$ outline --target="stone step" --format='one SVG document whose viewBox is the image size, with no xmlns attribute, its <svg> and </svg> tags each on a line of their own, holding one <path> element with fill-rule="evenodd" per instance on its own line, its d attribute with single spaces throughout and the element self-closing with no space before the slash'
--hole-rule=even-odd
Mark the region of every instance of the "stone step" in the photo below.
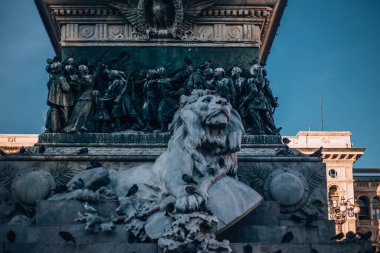
<svg viewBox="0 0 380 253">
<path fill-rule="evenodd" d="M 126 242 L 128 238 L 128 234 L 123 225 L 116 225 L 114 230 L 110 232 L 105 232 L 93 233 L 89 232 L 84 229 L 85 224 L 67 225 L 34 225 L 30 226 L 24 225 L 4 225 L 0 227 L 0 242 L 6 242 L 6 234 L 9 230 L 13 230 L 17 236 L 16 242 L 26 242 L 30 243 L 42 241 L 45 241 L 47 235 L 49 235 L 49 242 L 58 243 L 62 241 L 58 234 L 61 231 L 66 231 L 70 233 L 76 238 L 79 243 L 117 243 Z M 248 226 L 238 229 L 229 230 L 217 236 L 219 240 L 226 239 L 233 243 L 240 243 L 244 242 L 255 243 L 281 243 L 283 235 L 289 231 L 292 231 L 294 238 L 291 243 L 316 243 L 321 242 L 318 229 L 316 228 L 293 227 L 277 226 Z"/>
<path fill-rule="evenodd" d="M 36 225 L 51 225 L 74 224 L 78 223 L 74 221 L 78 216 L 79 212 L 84 212 L 83 202 L 78 201 L 74 200 L 56 200 L 52 201 L 48 200 L 44 200 L 37 203 L 36 216 Z M 116 209 L 118 205 L 116 201 L 99 201 L 93 205 L 97 209 L 99 216 L 107 217 L 116 216 Z"/>
<path fill-rule="evenodd" d="M 70 233 L 76 238 L 77 242 L 81 244 L 100 243 L 123 243 L 127 242 L 128 238 L 128 234 L 125 229 L 124 225 L 119 225 L 115 226 L 114 230 L 109 232 L 104 232 L 94 233 L 84 230 L 84 224 L 78 224 L 76 225 L 46 226 L 39 226 L 5 225 L 0 227 L 0 242 L 7 242 L 6 235 L 10 229 L 16 233 L 16 242 L 27 243 L 44 242 L 55 243 L 59 243 L 63 242 L 62 238 L 58 235 L 60 231 L 65 231 Z"/>
<path fill-rule="evenodd" d="M 252 247 L 252 253 L 272 253 L 280 251 L 282 253 L 310 253 L 312 249 L 316 250 L 320 253 L 355 253 L 362 252 L 360 253 L 368 252 L 368 253 L 372 252 L 371 246 L 371 242 L 364 242 L 362 243 L 320 243 L 312 244 L 314 243 L 296 244 L 274 244 L 256 243 L 250 244 Z M 231 244 L 231 247 L 234 253 L 245 253 L 243 248 L 248 244 L 240 243 L 238 244 Z"/>
<path fill-rule="evenodd" d="M 18 243 L 10 244 L 5 242 L 0 249 L 0 253 L 10 252 L 15 253 L 84 253 L 156 253 L 160 252 L 156 244 L 137 244 L 115 243 L 105 243 L 79 244 L 75 245 L 72 243 L 46 243 L 40 242 L 38 243 Z M 251 244 L 254 253 L 273 253 L 279 250 L 283 253 L 310 253 L 312 249 L 314 249 L 321 253 L 346 253 L 371 252 L 371 245 L 368 241 L 361 243 L 340 243 L 318 244 L 269 244 L 257 243 Z M 245 253 L 243 249 L 247 244 L 243 243 L 230 245 L 234 253 Z"/>
<path fill-rule="evenodd" d="M 15 253 L 158 253 L 158 249 L 157 244 L 149 243 L 141 244 L 113 243 L 105 243 L 77 244 L 61 242 L 62 243 L 49 243 L 39 242 L 37 243 L 18 243 L 10 244 L 8 243 L 3 245 L 3 252 L 1 252 L 0 248 L 0 253 L 8 252 Z"/>
<path fill-rule="evenodd" d="M 218 236 L 219 239 L 226 239 L 233 243 L 240 243 L 244 242 L 257 243 L 281 243 L 282 238 L 287 232 L 292 231 L 294 238 L 291 243 L 316 243 L 321 242 L 318 228 L 293 227 L 281 226 L 266 226 L 250 225 L 252 226 L 233 227 L 219 235 Z"/>
</svg>

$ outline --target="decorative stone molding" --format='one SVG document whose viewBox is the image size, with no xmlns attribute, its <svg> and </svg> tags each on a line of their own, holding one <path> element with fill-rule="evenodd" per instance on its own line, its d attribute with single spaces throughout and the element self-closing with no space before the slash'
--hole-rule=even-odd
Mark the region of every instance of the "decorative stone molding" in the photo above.
<svg viewBox="0 0 380 253">
<path fill-rule="evenodd" d="M 134 47 L 138 46 L 193 47 L 202 47 L 206 46 L 219 47 L 244 47 L 259 48 L 263 45 L 267 50 L 269 34 L 278 28 L 273 26 L 273 20 L 278 16 L 282 16 L 282 10 L 275 6 L 284 4 L 285 0 L 272 1 L 268 0 L 259 1 L 253 0 L 243 2 L 239 1 L 195 1 L 200 3 L 200 7 L 192 8 L 197 10 L 186 11 L 189 6 L 186 2 L 179 0 L 173 1 L 176 10 L 174 20 L 171 26 L 166 29 L 168 34 L 164 34 L 159 31 L 154 31 L 154 27 L 147 23 L 147 18 L 144 9 L 145 0 L 135 1 L 136 19 L 128 18 L 126 12 L 105 0 L 83 1 L 78 2 L 66 0 L 35 0 L 46 27 L 54 45 L 57 50 L 63 47 L 92 46 L 115 46 Z M 114 0 L 122 5 L 127 2 Z"/>
</svg>

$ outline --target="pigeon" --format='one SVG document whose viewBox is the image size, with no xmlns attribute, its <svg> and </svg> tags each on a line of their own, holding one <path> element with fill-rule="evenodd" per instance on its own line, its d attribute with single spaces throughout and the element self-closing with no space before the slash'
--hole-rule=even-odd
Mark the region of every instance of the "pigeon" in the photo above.
<svg viewBox="0 0 380 253">
<path fill-rule="evenodd" d="M 372 237 L 372 233 L 373 232 L 369 231 L 365 233 L 361 236 L 361 240 L 368 240 Z"/>
<path fill-rule="evenodd" d="M 97 211 L 94 207 L 89 204 L 90 203 L 85 202 L 83 205 L 84 209 L 87 211 L 93 212 L 97 212 Z"/>
<path fill-rule="evenodd" d="M 19 151 L 19 154 L 25 154 L 26 152 L 26 150 L 24 146 L 22 146 Z"/>
<path fill-rule="evenodd" d="M 252 253 L 253 251 L 253 247 L 249 244 L 245 245 L 243 248 L 243 252 L 246 253 Z"/>
<path fill-rule="evenodd" d="M 292 214 L 294 215 L 291 215 L 290 219 L 295 222 L 298 223 L 302 223 L 304 219 L 304 218 L 301 217 L 297 215 Z"/>
<path fill-rule="evenodd" d="M 104 167 L 102 165 L 98 160 L 94 159 L 90 161 L 91 168 L 95 168 Z"/>
<path fill-rule="evenodd" d="M 71 241 L 75 244 L 76 244 L 76 240 L 74 236 L 70 233 L 65 231 L 61 231 L 60 230 L 59 235 L 65 242 L 67 242 Z"/>
<path fill-rule="evenodd" d="M 340 233 L 330 238 L 332 239 L 329 240 L 339 240 L 343 239 L 344 235 L 343 231 L 342 233 L 341 231 Z"/>
<path fill-rule="evenodd" d="M 7 234 L 6 233 L 7 238 L 10 243 L 14 243 L 16 239 L 16 234 L 13 230 L 9 230 Z"/>
<path fill-rule="evenodd" d="M 84 188 L 85 184 L 82 178 L 78 178 L 78 180 L 73 183 L 74 185 L 73 189 L 80 189 Z"/>
<path fill-rule="evenodd" d="M 138 192 L 138 188 L 137 184 L 134 184 L 128 191 L 126 195 L 126 197 L 130 197 L 134 195 Z"/>
<path fill-rule="evenodd" d="M 46 148 L 43 144 L 42 146 L 39 146 L 38 151 L 39 154 L 44 154 L 46 150 Z"/>
<path fill-rule="evenodd" d="M 312 250 L 311 248 L 311 253 L 319 253 L 317 250 L 313 248 Z"/>
<path fill-rule="evenodd" d="M 6 156 L 7 154 L 2 150 L 0 150 L 0 156 Z"/>
<path fill-rule="evenodd" d="M 175 209 L 175 205 L 174 203 L 170 203 L 166 205 L 165 212 L 165 216 L 169 216 L 169 214 L 173 213 Z"/>
<path fill-rule="evenodd" d="M 88 148 L 84 148 L 80 149 L 77 153 L 79 155 L 89 154 L 87 153 L 89 152 Z"/>
<path fill-rule="evenodd" d="M 197 183 L 191 176 L 187 174 L 183 174 L 182 179 L 185 183 L 189 184 L 193 184 L 197 185 Z"/>
<path fill-rule="evenodd" d="M 282 238 L 281 243 L 290 243 L 294 238 L 294 236 L 292 232 L 290 231 L 286 233 Z"/>
<path fill-rule="evenodd" d="M 285 138 L 282 139 L 283 144 L 287 145 L 292 141 L 290 139 L 285 137 Z"/>
<path fill-rule="evenodd" d="M 310 157 L 322 157 L 322 153 L 323 147 L 320 147 L 318 150 L 311 154 L 310 153 Z"/>
<path fill-rule="evenodd" d="M 348 242 L 352 242 L 354 241 L 356 237 L 356 233 L 355 233 L 351 231 L 350 231 L 346 233 L 346 241 Z"/>
</svg>

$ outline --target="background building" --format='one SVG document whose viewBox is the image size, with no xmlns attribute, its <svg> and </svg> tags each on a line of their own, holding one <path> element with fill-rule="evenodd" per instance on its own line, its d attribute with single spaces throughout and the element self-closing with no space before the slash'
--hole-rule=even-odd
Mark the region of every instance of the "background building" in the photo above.
<svg viewBox="0 0 380 253">
<path fill-rule="evenodd" d="M 358 218 L 356 222 L 356 228 L 358 232 L 372 231 L 372 239 L 373 245 L 377 248 L 379 248 L 379 236 L 380 204 L 380 169 L 364 169 L 356 168 L 353 173 L 354 179 L 354 184 L 355 196 L 358 200 L 361 210 Z"/>
<path fill-rule="evenodd" d="M 328 192 L 333 201 L 340 201 L 342 197 L 353 202 L 355 196 L 354 191 L 353 164 L 364 154 L 365 148 L 353 148 L 351 141 L 351 132 L 346 131 L 340 132 L 320 132 L 302 131 L 293 137 L 288 137 L 291 141 L 289 146 L 298 150 L 306 154 L 310 154 L 323 147 L 322 155 L 323 161 L 326 165 L 327 181 Z M 342 228 L 343 232 L 356 231 L 356 217 L 348 217 Z"/>
<path fill-rule="evenodd" d="M 321 132 L 301 131 L 295 136 L 287 136 L 291 141 L 289 146 L 298 150 L 306 154 L 310 154 L 323 147 L 322 155 L 323 161 L 326 165 L 327 181 L 329 196 L 338 202 L 343 196 L 346 200 L 355 198 L 357 199 L 361 209 L 358 219 L 349 217 L 342 227 L 343 232 L 354 231 L 362 232 L 373 231 L 372 241 L 377 244 L 379 235 L 380 203 L 380 169 L 353 169 L 354 164 L 364 153 L 365 149 L 353 147 L 351 141 L 351 132 L 346 131 L 340 132 Z M 0 149 L 8 153 L 17 152 L 21 146 L 28 147 L 33 146 L 38 140 L 38 135 L 31 134 L 29 135 L 0 135 Z"/>
</svg>

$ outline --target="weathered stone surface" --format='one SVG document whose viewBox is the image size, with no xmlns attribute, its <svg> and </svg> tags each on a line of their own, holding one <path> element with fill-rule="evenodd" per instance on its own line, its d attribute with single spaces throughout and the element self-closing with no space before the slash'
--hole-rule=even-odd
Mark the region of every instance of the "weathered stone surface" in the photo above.
<svg viewBox="0 0 380 253">
<path fill-rule="evenodd" d="M 264 201 L 260 203 L 260 205 L 244 218 L 240 221 L 233 226 L 235 226 L 240 227 L 248 225 L 257 225 L 278 226 L 279 224 L 279 220 L 280 208 L 278 202 L 272 201 Z"/>
<path fill-rule="evenodd" d="M 49 225 L 72 224 L 76 224 L 78 223 L 73 221 L 78 217 L 78 212 L 84 212 L 83 202 L 72 200 L 54 201 L 46 200 L 44 201 L 39 201 L 37 205 L 36 222 L 37 225 Z M 93 205 L 100 216 L 109 217 L 112 215 L 116 215 L 115 211 L 117 207 L 117 203 L 113 201 L 101 201 Z"/>
<path fill-rule="evenodd" d="M 71 243 L 64 243 L 66 242 L 58 243 L 44 244 L 40 242 L 38 243 L 27 243 L 7 244 L 3 247 L 7 250 L 13 253 L 68 253 L 66 252 L 75 253 L 134 253 L 154 253 L 158 252 L 157 245 L 155 244 L 138 244 L 116 243 L 101 243 L 83 244 L 79 244 L 75 245 Z"/>
<path fill-rule="evenodd" d="M 51 174 L 46 171 L 41 170 L 39 171 L 33 171 L 29 173 L 20 175 L 16 177 L 13 181 L 11 189 L 14 199 L 19 202 L 26 205 L 35 205 L 38 200 L 43 200 L 47 198 L 55 187 L 55 183 L 53 178 Z"/>
<path fill-rule="evenodd" d="M 291 243 L 316 243 L 320 242 L 319 233 L 318 228 L 293 227 L 279 226 L 261 226 L 256 225 L 252 226 L 248 226 L 238 227 L 236 226 L 227 231 L 223 235 L 217 236 L 221 239 L 226 239 L 234 243 L 245 243 L 243 242 L 252 243 L 281 243 L 282 237 L 289 231 L 293 232 L 294 238 Z"/>
<path fill-rule="evenodd" d="M 112 144 L 116 145 L 129 144 L 134 144 L 137 146 L 141 145 L 166 146 L 170 138 L 170 133 L 156 133 L 146 134 L 142 132 L 130 131 L 125 132 L 111 133 L 88 133 L 74 134 L 52 133 L 44 133 L 39 135 L 39 144 L 78 144 L 84 145 L 87 144 Z M 243 135 L 242 141 L 242 145 L 247 144 L 267 144 L 282 145 L 281 136 L 264 135 L 256 136 L 258 135 Z"/>
<path fill-rule="evenodd" d="M 78 185 L 77 185 L 80 180 L 84 183 L 80 188 L 84 188 L 89 189 L 95 191 L 106 184 L 109 183 L 108 176 L 109 174 L 107 169 L 102 167 L 98 167 L 100 168 L 96 168 L 82 171 L 77 174 L 68 182 L 66 186 L 67 186 L 68 190 L 72 191 L 73 190 L 78 189 Z"/>
<path fill-rule="evenodd" d="M 128 234 L 124 226 L 120 225 L 120 226 L 117 225 L 113 230 L 109 232 L 105 232 L 93 233 L 89 232 L 84 229 L 85 224 L 77 224 L 75 225 L 47 226 L 31 226 L 28 230 L 28 234 L 26 242 L 33 243 L 43 242 L 47 244 L 58 243 L 62 243 L 63 241 L 59 234 L 60 231 L 65 231 L 70 233 L 76 238 L 77 244 L 105 243 L 127 243 L 128 239 Z M 46 235 L 50 235 L 47 240 Z"/>
<path fill-rule="evenodd" d="M 281 253 L 307 253 L 311 252 L 311 249 L 315 249 L 321 253 L 348 253 L 367 252 L 372 252 L 370 242 L 365 242 L 363 243 L 359 243 L 345 244 L 341 243 L 338 245 L 334 243 L 324 244 L 307 244 L 309 243 L 295 244 L 292 243 L 288 244 L 277 244 L 273 243 L 269 244 L 261 243 L 255 243 L 251 244 L 254 253 L 272 253 L 281 250 Z M 242 248 L 247 245 L 246 243 L 236 244 L 232 243 L 230 245 L 234 253 L 245 253 Z"/>
<path fill-rule="evenodd" d="M 28 236 L 28 229 L 29 225 L 11 224 L 1 224 L 0 227 L 0 243 L 3 243 L 8 242 L 6 234 L 11 230 L 15 232 L 16 234 L 16 238 L 15 242 L 27 242 Z"/>
</svg>

